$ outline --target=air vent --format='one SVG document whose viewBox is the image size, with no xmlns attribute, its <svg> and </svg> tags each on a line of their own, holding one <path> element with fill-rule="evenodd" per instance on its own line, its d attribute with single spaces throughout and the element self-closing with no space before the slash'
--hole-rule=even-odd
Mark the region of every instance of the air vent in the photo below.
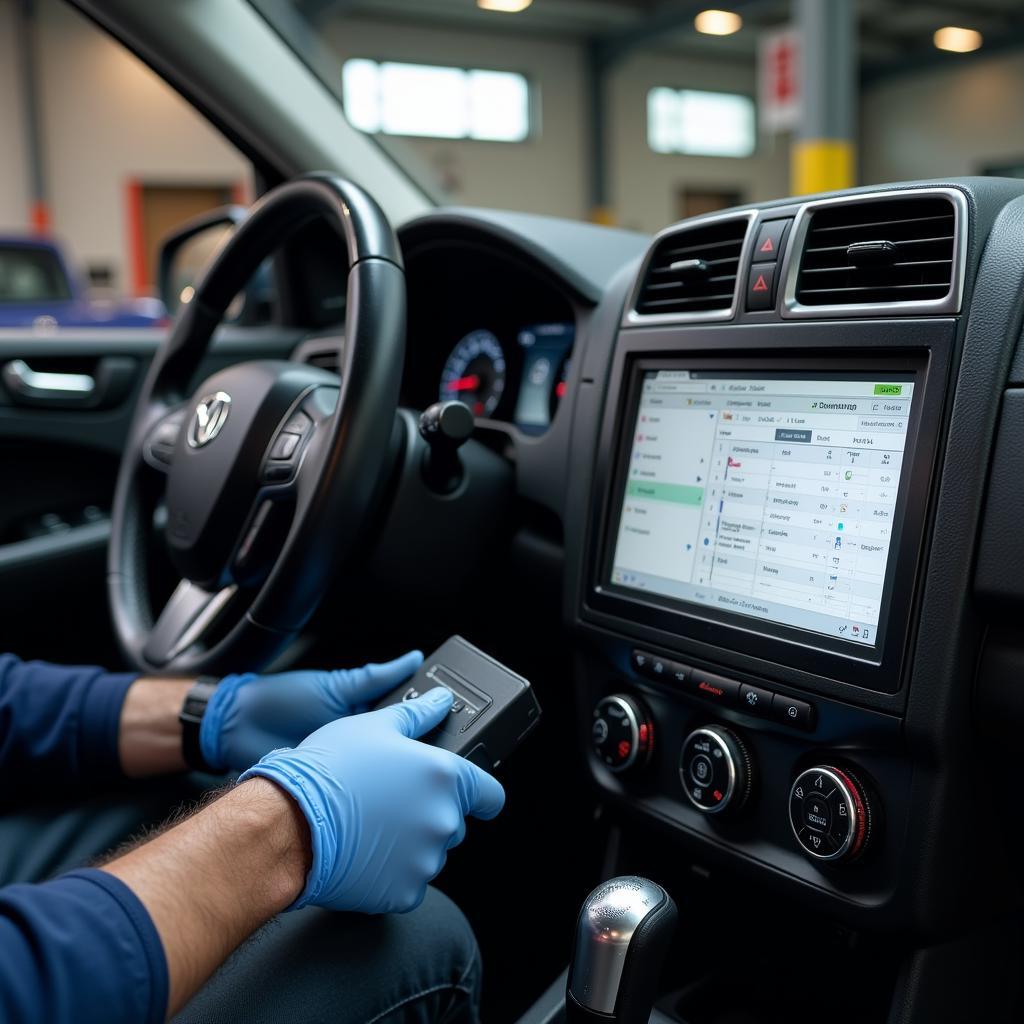
<svg viewBox="0 0 1024 1024">
<path fill-rule="evenodd" d="M 635 305 L 635 312 L 640 315 L 702 316 L 714 312 L 730 312 L 733 306 L 740 258 L 749 223 L 749 217 L 716 221 L 676 232 L 661 239 L 654 248 Z"/>
<path fill-rule="evenodd" d="M 873 305 L 883 303 L 941 301 L 950 295 L 955 275 L 957 208 L 947 195 L 884 198 L 874 201 L 827 204 L 810 212 L 796 290 L 796 301 L 803 306 Z"/>
</svg>

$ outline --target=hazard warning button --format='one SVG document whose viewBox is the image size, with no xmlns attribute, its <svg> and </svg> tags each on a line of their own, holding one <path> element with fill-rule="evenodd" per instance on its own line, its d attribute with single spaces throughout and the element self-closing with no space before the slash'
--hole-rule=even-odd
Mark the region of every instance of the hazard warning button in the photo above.
<svg viewBox="0 0 1024 1024">
<path fill-rule="evenodd" d="M 777 263 L 762 263 L 752 265 L 749 272 L 747 288 L 747 300 L 746 304 L 749 311 L 762 311 L 774 309 L 774 286 Z"/>
<path fill-rule="evenodd" d="M 786 233 L 791 223 L 791 219 L 778 219 L 762 223 L 759 230 L 752 258 L 754 262 L 774 262 L 779 260 Z"/>
</svg>

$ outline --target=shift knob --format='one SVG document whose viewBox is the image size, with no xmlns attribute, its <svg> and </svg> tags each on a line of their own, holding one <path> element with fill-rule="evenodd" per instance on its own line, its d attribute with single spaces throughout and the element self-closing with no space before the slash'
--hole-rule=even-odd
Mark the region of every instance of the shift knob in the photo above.
<svg viewBox="0 0 1024 1024">
<path fill-rule="evenodd" d="M 565 1015 L 569 1024 L 647 1024 L 653 1007 L 660 973 L 676 925 L 677 909 L 673 900 L 660 885 L 640 876 L 621 876 L 601 884 L 588 896 L 581 909 L 577 923 L 575 947 L 568 978 Z"/>
</svg>

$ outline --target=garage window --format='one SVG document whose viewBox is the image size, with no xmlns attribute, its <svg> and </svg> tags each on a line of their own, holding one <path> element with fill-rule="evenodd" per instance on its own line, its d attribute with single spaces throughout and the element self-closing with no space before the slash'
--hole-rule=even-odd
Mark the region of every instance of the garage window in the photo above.
<svg viewBox="0 0 1024 1024">
<path fill-rule="evenodd" d="M 648 144 L 654 152 L 727 157 L 748 157 L 754 153 L 756 140 L 754 103 L 750 97 L 736 94 L 656 87 L 649 91 L 647 99 L 647 126 Z"/>
<path fill-rule="evenodd" d="M 352 59 L 343 64 L 343 99 L 346 115 L 353 126 L 365 132 L 442 138 L 513 142 L 524 141 L 530 134 L 530 90 L 526 78 L 519 73 L 418 64 Z"/>
</svg>

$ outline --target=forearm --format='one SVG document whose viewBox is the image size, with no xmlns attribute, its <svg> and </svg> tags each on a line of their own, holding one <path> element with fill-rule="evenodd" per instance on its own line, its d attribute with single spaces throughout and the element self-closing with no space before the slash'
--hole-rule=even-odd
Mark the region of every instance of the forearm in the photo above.
<svg viewBox="0 0 1024 1024">
<path fill-rule="evenodd" d="M 127 883 L 146 908 L 160 936 L 166 956 L 170 983 L 168 1015 L 177 1012 L 235 947 L 268 920 L 291 904 L 303 889 L 310 862 L 309 829 L 296 804 L 274 784 L 258 777 L 239 785 L 189 819 L 145 845 L 108 864 L 103 869 Z"/>
<path fill-rule="evenodd" d="M 22 775 L 29 785 L 97 779 L 119 775 L 118 741 L 119 721 L 126 693 L 134 681 L 134 674 L 108 673 L 97 667 L 66 667 L 37 662 L 22 662 L 12 655 L 0 654 L 0 770 L 11 776 Z"/>
<path fill-rule="evenodd" d="M 123 773 L 131 778 L 185 771 L 187 767 L 182 754 L 182 731 L 178 716 L 187 693 L 195 681 L 191 679 L 168 679 L 140 678 L 133 683 L 127 692 L 121 712 L 118 739 L 118 753 Z"/>
</svg>

